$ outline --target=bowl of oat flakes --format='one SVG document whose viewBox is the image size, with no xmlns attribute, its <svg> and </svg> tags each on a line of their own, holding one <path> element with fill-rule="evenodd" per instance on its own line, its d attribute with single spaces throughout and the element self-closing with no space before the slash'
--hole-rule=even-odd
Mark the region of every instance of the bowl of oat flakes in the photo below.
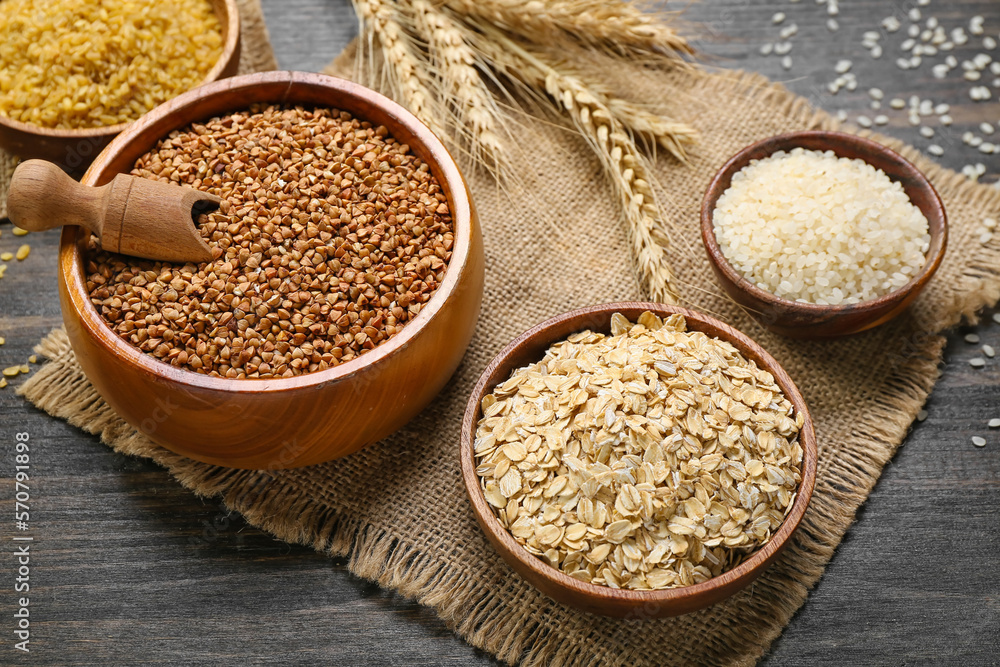
<svg viewBox="0 0 1000 667">
<path fill-rule="evenodd" d="M 801 394 L 781 366 L 751 339 L 718 320 L 683 308 L 651 303 L 623 302 L 585 308 L 552 318 L 514 339 L 486 368 L 470 397 L 463 424 L 460 456 L 464 484 L 480 527 L 505 561 L 539 591 L 560 602 L 601 615 L 635 618 L 674 616 L 703 608 L 735 594 L 761 575 L 785 548 L 804 515 L 815 484 L 817 449 L 811 418 Z"/>
<path fill-rule="evenodd" d="M 183 185 L 220 196 L 221 206 L 198 216 L 197 228 L 214 255 L 210 262 L 181 264 L 140 259 L 102 251 L 86 229 L 65 227 L 59 248 L 59 279 L 63 317 L 77 360 L 96 389 L 119 416 L 152 440 L 180 454 L 209 463 L 233 467 L 275 469 L 315 464 L 351 453 L 394 432 L 426 406 L 454 372 L 473 334 L 483 293 L 484 263 L 480 229 L 463 175 L 440 141 L 409 112 L 376 92 L 342 79 L 311 73 L 271 72 L 226 79 L 181 95 L 134 122 L 99 155 L 83 178 L 84 185 L 101 186 L 121 173 Z"/>
</svg>

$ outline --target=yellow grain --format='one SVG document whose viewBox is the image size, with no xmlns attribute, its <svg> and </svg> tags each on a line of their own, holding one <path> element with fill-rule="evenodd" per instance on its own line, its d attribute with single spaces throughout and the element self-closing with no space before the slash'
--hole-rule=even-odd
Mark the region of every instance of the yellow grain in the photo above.
<svg viewBox="0 0 1000 667">
<path fill-rule="evenodd" d="M 15 377 L 20 374 L 22 368 L 18 365 L 9 367 L 3 369 L 2 374 L 6 377 Z"/>
<path fill-rule="evenodd" d="M 201 83 L 220 56 L 222 48 L 221 26 L 208 0 L 101 0 L 4 0 L 0 14 L 0 113 L 14 120 L 44 127 L 67 129 L 104 126 L 133 120 L 157 105 Z"/>
<path fill-rule="evenodd" d="M 28 232 L 30 231 L 14 226 L 13 227 L 12 232 L 14 236 L 24 236 L 30 233 Z"/>
<path fill-rule="evenodd" d="M 0 260 L 5 261 L 5 262 L 10 261 L 14 259 L 14 254 L 10 252 L 2 252 L 4 253 L 0 253 Z"/>
<path fill-rule="evenodd" d="M 18 261 L 22 261 L 28 257 L 30 253 L 30 247 L 27 243 L 19 247 L 17 251 L 15 256 Z"/>
</svg>

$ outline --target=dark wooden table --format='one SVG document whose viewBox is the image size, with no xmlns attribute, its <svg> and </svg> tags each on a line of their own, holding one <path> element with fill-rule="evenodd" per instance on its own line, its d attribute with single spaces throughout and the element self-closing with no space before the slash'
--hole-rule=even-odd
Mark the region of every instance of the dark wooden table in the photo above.
<svg viewBox="0 0 1000 667">
<path fill-rule="evenodd" d="M 152 463 L 117 455 L 93 438 L 24 404 L 9 387 L 0 392 L 0 445 L 3 513 L 0 524 L 0 664 L 491 664 L 493 659 L 456 638 L 430 611 L 349 575 L 341 562 L 271 539 L 213 501 L 197 500 Z M 941 379 L 927 406 L 928 420 L 918 423 L 883 476 L 809 600 L 764 661 L 764 665 L 991 665 L 1000 663 L 1000 435 L 985 423 L 1000 414 L 1000 359 L 977 371 L 966 362 L 978 349 L 962 340 L 963 328 L 952 335 Z M 690 6 L 687 17 L 710 37 L 699 45 L 720 65 L 754 69 L 782 81 L 826 110 L 891 117 L 883 131 L 925 148 L 931 143 L 907 123 L 906 113 L 888 109 L 888 99 L 915 94 L 951 104 L 955 124 L 933 140 L 948 149 L 941 162 L 954 169 L 982 161 L 995 181 L 1000 160 L 963 145 L 959 136 L 984 121 L 1000 122 L 999 89 L 990 86 L 993 102 L 973 103 L 959 71 L 937 81 L 927 64 L 912 72 L 894 65 L 913 1 L 842 0 L 837 33 L 828 31 L 826 7 L 807 0 L 798 3 L 725 0 Z M 31 257 L 12 264 L 0 284 L 0 367 L 25 361 L 33 345 L 60 321 L 55 276 L 56 233 L 30 235 Z M 319 70 L 337 53 L 355 32 L 356 22 L 346 0 L 264 0 L 266 18 L 280 63 L 287 68 Z M 15 433 L 28 432 L 31 439 L 31 653 L 14 651 L 13 465 Z M 936 1 L 920 10 L 950 29 L 980 14 L 994 39 L 1000 31 L 1000 2 L 993 0 Z M 883 38 L 885 55 L 874 61 L 861 46 L 862 34 L 893 13 L 903 19 L 903 31 Z M 762 56 L 758 50 L 792 22 L 798 25 L 791 70 L 782 69 L 779 56 Z M 835 78 L 835 61 L 851 58 L 859 89 L 830 96 L 824 86 Z M 974 330 L 1000 350 L 1000 326 L 988 318 Z M 885 111 L 870 111 L 867 89 L 878 86 L 886 92 Z M 955 53 L 962 60 L 983 51 L 976 38 Z M 19 242 L 3 224 L 0 250 L 11 250 Z M 973 434 L 987 438 L 985 449 L 971 446 Z M 782 27 L 771 24 L 777 11 L 788 14 Z"/>
</svg>

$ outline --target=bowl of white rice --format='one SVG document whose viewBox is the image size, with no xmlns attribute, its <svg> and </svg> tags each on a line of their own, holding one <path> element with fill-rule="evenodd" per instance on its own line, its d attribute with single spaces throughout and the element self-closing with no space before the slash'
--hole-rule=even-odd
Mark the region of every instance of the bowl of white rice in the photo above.
<svg viewBox="0 0 1000 667">
<path fill-rule="evenodd" d="M 711 182 L 702 204 L 702 236 L 716 276 L 727 293 L 772 331 L 795 338 L 825 338 L 857 333 L 886 322 L 904 311 L 926 284 L 942 261 L 947 239 L 947 219 L 940 197 L 925 176 L 904 157 L 868 138 L 828 131 L 805 131 L 772 137 L 751 145 L 727 161 Z"/>
</svg>

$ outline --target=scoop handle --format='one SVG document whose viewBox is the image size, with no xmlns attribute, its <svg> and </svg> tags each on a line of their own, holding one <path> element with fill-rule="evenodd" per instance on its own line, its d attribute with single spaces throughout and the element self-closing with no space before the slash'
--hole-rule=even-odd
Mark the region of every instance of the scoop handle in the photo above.
<svg viewBox="0 0 1000 667">
<path fill-rule="evenodd" d="M 42 231 L 65 225 L 79 225 L 100 236 L 101 229 L 110 189 L 106 187 L 95 188 L 82 185 L 70 177 L 55 164 L 43 160 L 34 159 L 19 163 L 11 179 L 7 203 L 8 215 L 12 222 L 21 228 L 30 231 Z"/>
</svg>

